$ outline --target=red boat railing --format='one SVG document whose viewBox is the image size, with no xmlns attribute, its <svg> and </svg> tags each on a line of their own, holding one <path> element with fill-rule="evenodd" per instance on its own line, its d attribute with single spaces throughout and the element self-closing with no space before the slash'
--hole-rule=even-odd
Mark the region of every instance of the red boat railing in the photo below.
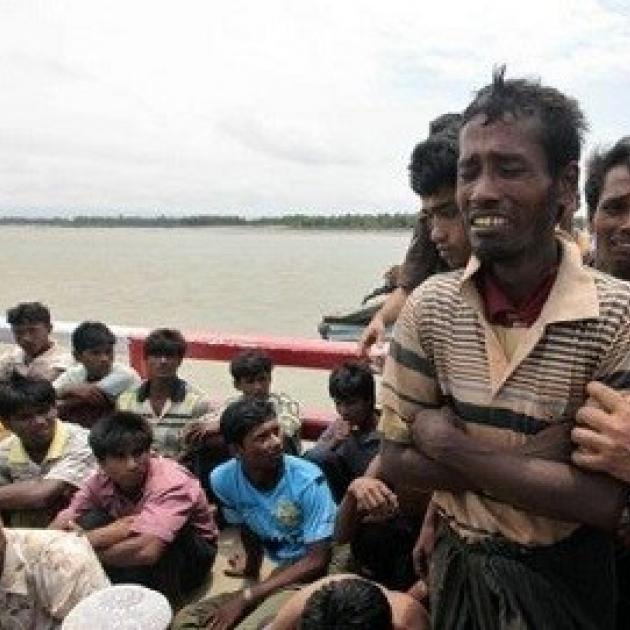
<svg viewBox="0 0 630 630">
<path fill-rule="evenodd" d="M 242 335 L 229 335 L 205 332 L 183 333 L 187 341 L 187 358 L 201 360 L 228 361 L 239 352 L 246 349 L 259 349 L 264 351 L 272 360 L 276 366 L 317 369 L 332 369 L 343 361 L 357 358 L 356 344 L 348 342 L 334 342 L 322 340 L 285 337 Z M 334 417 L 332 410 L 303 409 L 302 414 L 302 435 L 304 439 L 314 440 Z M 146 376 L 143 354 L 143 344 L 146 333 L 135 331 L 128 335 L 129 362 L 142 377 Z"/>
</svg>

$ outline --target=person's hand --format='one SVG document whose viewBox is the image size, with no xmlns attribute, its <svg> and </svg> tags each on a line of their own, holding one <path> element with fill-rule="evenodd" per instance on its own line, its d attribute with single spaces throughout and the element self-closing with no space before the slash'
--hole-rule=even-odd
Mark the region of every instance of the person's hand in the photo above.
<svg viewBox="0 0 630 630">
<path fill-rule="evenodd" d="M 205 628 L 208 630 L 229 630 L 235 627 L 237 623 L 244 615 L 247 609 L 247 604 L 242 594 L 239 593 L 229 599 L 211 612 L 210 616 L 206 620 L 206 624 Z"/>
<path fill-rule="evenodd" d="M 576 414 L 577 426 L 571 431 L 571 438 L 578 448 L 572 453 L 572 460 L 576 465 L 593 471 L 605 473 L 630 484 L 630 404 L 622 394 L 599 382 L 590 382 L 587 387 L 587 392 L 592 400 L 592 404 L 581 407 Z"/>
<path fill-rule="evenodd" d="M 425 409 L 417 413 L 412 428 L 412 432 L 415 444 L 420 451 L 427 456 L 438 461 L 452 451 L 453 442 L 461 436 L 462 432 L 459 427 L 460 421 L 450 408 L 444 407 L 437 409 Z"/>
<path fill-rule="evenodd" d="M 390 490 L 388 486 L 378 479 L 367 477 L 358 477 L 352 481 L 347 490 L 351 497 L 355 500 L 358 512 L 364 516 L 373 517 L 377 519 L 395 514 L 399 508 L 398 499 L 395 493 Z"/>
<path fill-rule="evenodd" d="M 209 438 L 219 434 L 219 424 L 218 420 L 209 420 L 205 421 L 193 421 L 187 424 L 183 434 L 183 439 L 185 443 L 189 445 L 201 443 Z"/>
<path fill-rule="evenodd" d="M 73 402 L 95 406 L 101 406 L 106 405 L 109 401 L 106 394 L 95 385 L 86 383 L 69 386 L 64 393 L 64 398 Z"/>
<path fill-rule="evenodd" d="M 351 429 L 350 423 L 341 418 L 337 418 L 332 426 L 332 430 L 323 439 L 329 448 L 334 448 L 349 437 Z"/>
<path fill-rule="evenodd" d="M 379 311 L 377 312 L 363 331 L 358 343 L 358 351 L 361 356 L 368 356 L 369 351 L 371 346 L 376 343 L 382 343 L 385 338 L 385 325 Z"/>
<path fill-rule="evenodd" d="M 571 438 L 571 424 L 567 422 L 562 422 L 553 424 L 530 437 L 526 443 L 515 450 L 521 454 L 533 458 L 537 458 L 566 463 L 570 462 L 573 449 Z"/>
</svg>

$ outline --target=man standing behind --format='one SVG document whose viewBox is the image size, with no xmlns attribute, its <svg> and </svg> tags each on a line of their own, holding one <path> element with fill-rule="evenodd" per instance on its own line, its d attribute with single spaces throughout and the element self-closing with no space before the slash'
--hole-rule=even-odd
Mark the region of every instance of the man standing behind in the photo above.
<svg viewBox="0 0 630 630">
<path fill-rule="evenodd" d="M 463 114 L 458 167 L 457 199 L 468 230 L 473 256 L 465 270 L 431 277 L 410 296 L 399 319 L 385 370 L 382 425 L 385 437 L 376 475 L 393 486 L 402 503 L 418 492 L 437 490 L 433 498 L 447 523 L 435 547 L 431 580 L 432 620 L 435 628 L 547 628 L 562 629 L 613 628 L 615 587 L 611 535 L 593 528 L 615 530 L 622 511 L 624 488 L 610 478 L 585 473 L 562 460 L 568 439 L 562 428 L 574 424 L 576 410 L 585 399 L 585 385 L 592 378 L 614 383 L 614 375 L 630 368 L 630 286 L 583 266 L 576 245 L 553 235 L 563 208 L 573 207 L 585 120 L 576 102 L 552 88 L 527 80 L 506 80 L 499 69 L 490 85 L 482 89 Z"/>
</svg>

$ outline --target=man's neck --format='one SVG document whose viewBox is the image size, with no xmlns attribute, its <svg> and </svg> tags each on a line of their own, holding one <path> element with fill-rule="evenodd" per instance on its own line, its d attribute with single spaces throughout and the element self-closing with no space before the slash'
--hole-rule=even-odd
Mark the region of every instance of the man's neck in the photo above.
<svg viewBox="0 0 630 630">
<path fill-rule="evenodd" d="M 503 261 L 490 262 L 488 266 L 497 283 L 506 295 L 513 303 L 517 304 L 532 294 L 551 267 L 558 264 L 560 255 L 558 243 L 553 240 L 547 244 L 543 244 L 534 251 L 526 252 L 517 258 Z"/>
<path fill-rule="evenodd" d="M 30 460 L 38 464 L 41 464 L 45 458 L 50 448 L 50 443 L 46 447 L 34 449 L 27 447 L 23 445 L 24 449 L 26 452 Z"/>
<path fill-rule="evenodd" d="M 254 487 L 259 490 L 264 491 L 270 490 L 276 486 L 282 474 L 283 468 L 282 459 L 280 463 L 276 468 L 260 468 L 243 465 L 243 469 L 246 476 Z"/>
<path fill-rule="evenodd" d="M 25 363 L 29 363 L 46 352 L 52 348 L 54 342 L 49 341 L 47 345 L 42 348 L 36 353 L 32 355 L 25 353 L 24 354 Z"/>
<path fill-rule="evenodd" d="M 172 393 L 174 384 L 176 379 L 171 377 L 166 378 L 155 378 L 150 380 L 149 393 L 150 398 L 169 398 Z"/>
</svg>

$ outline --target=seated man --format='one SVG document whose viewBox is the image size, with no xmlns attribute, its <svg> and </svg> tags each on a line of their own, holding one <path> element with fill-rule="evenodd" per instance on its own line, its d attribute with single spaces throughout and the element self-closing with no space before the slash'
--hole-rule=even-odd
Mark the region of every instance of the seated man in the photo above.
<svg viewBox="0 0 630 630">
<path fill-rule="evenodd" d="M 51 527 L 66 529 L 83 529 L 113 582 L 136 582 L 162 592 L 173 602 L 178 602 L 204 581 L 214 561 L 218 533 L 213 518 L 213 512 L 197 480 L 173 460 L 152 454 L 150 450 L 153 437 L 151 427 L 143 417 L 128 412 L 116 412 L 99 420 L 91 430 L 89 441 L 99 466 L 74 497 L 69 507 L 58 515 Z"/>
<path fill-rule="evenodd" d="M 0 414 L 13 434 L 0 441 L 0 510 L 7 515 L 12 527 L 46 527 L 61 507 L 65 507 L 71 496 L 94 467 L 95 462 L 88 444 L 88 432 L 81 427 L 60 421 L 56 414 L 54 389 L 48 381 L 25 378 L 15 374 L 11 384 L 0 384 Z"/>
<path fill-rule="evenodd" d="M 0 627 L 4 630 L 20 630 L 24 629 L 49 630 L 60 628 L 61 623 L 76 604 L 89 595 L 108 586 L 109 582 L 91 547 L 84 538 L 72 533 L 30 529 L 4 529 L 0 519 Z"/>
<path fill-rule="evenodd" d="M 222 504 L 227 521 L 240 527 L 245 556 L 231 559 L 232 566 L 244 577 L 258 578 L 264 551 L 278 566 L 269 577 L 242 591 L 202 601 L 184 609 L 174 622 L 174 628 L 183 629 L 212 627 L 248 629 L 257 627 L 261 619 L 269 615 L 268 607 L 290 593 L 287 589 L 296 584 L 308 582 L 324 574 L 330 557 L 330 541 L 334 527 L 335 505 L 321 471 L 311 463 L 283 453 L 281 434 L 274 407 L 270 401 L 244 399 L 230 404 L 221 416 L 221 432 L 226 442 L 234 451 L 236 457 L 216 468 L 211 475 L 212 488 Z"/>
<path fill-rule="evenodd" d="M 11 327 L 14 338 L 18 347 L 12 352 L 0 358 L 0 382 L 9 380 L 14 372 L 18 372 L 20 375 L 52 381 L 70 366 L 72 362 L 71 357 L 57 345 L 50 335 L 52 328 L 49 308 L 38 302 L 21 303 L 7 311 L 7 321 Z"/>
<path fill-rule="evenodd" d="M 126 390 L 140 384 L 140 379 L 133 368 L 114 362 L 114 346 L 117 339 L 106 325 L 100 322 L 87 321 L 82 323 L 73 331 L 71 339 L 74 357 L 78 364 L 69 368 L 52 383 L 57 393 L 59 415 L 63 418 L 90 427 L 100 417 L 111 410 L 117 397 Z"/>
<path fill-rule="evenodd" d="M 305 458 L 319 466 L 325 474 L 335 500 L 340 502 L 352 480 L 363 474 L 378 450 L 380 442 L 376 429 L 378 420 L 375 408 L 375 387 L 374 378 L 368 365 L 354 362 L 346 362 L 332 371 L 329 380 L 329 393 L 334 402 L 339 417 L 321 435 L 314 448 L 305 454 Z"/>
<path fill-rule="evenodd" d="M 364 630 L 424 630 L 429 628 L 428 617 L 425 608 L 409 594 L 389 590 L 379 585 L 351 574 L 343 574 L 323 578 L 303 588 L 284 604 L 273 622 L 266 626 L 264 630 L 331 630 L 337 628 L 347 630 L 353 628 Z"/>
<path fill-rule="evenodd" d="M 203 425 L 204 430 L 218 432 L 218 420 L 205 421 L 205 417 L 212 412 L 212 405 L 204 392 L 177 376 L 186 351 L 186 341 L 178 330 L 162 328 L 155 330 L 148 335 L 144 344 L 144 355 L 148 377 L 142 384 L 121 394 L 117 400 L 117 408 L 122 411 L 129 411 L 140 415 L 150 422 L 155 438 L 154 449 L 163 455 L 178 459 L 183 453 L 186 441 L 196 439 L 195 431 Z"/>
</svg>

